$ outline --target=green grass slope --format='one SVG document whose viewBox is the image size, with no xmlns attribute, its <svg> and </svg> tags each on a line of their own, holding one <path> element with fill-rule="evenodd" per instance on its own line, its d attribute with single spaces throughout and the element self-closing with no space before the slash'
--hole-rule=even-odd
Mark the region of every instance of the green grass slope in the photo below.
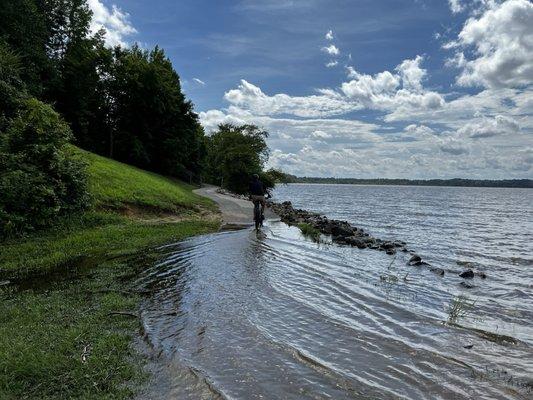
<svg viewBox="0 0 533 400">
<path fill-rule="evenodd" d="M 216 229 L 218 221 L 212 217 L 216 208 L 212 201 L 192 193 L 194 187 L 179 181 L 146 171 L 75 148 L 74 152 L 88 162 L 89 185 L 94 205 L 92 209 L 87 212 L 64 219 L 48 230 L 37 232 L 28 238 L 9 241 L 0 245 L 0 279 L 10 279 L 46 273 L 57 269 L 70 268 L 69 262 L 81 257 L 126 254 L 135 251 L 140 248 L 183 238 L 190 235 L 208 232 Z"/>
<path fill-rule="evenodd" d="M 138 323 L 136 315 L 140 297 L 133 280 L 143 268 L 155 260 L 155 254 L 145 250 L 154 245 L 180 240 L 186 237 L 214 231 L 219 225 L 214 203 L 194 194 L 192 186 L 77 149 L 72 150 L 87 161 L 93 205 L 89 211 L 64 219 L 46 231 L 37 232 L 29 237 L 0 244 L 0 399 L 131 399 L 142 380 L 142 359 L 131 346 L 132 338 L 137 335 Z M 14 286 L 5 280 L 17 282 Z"/>
<path fill-rule="evenodd" d="M 88 166 L 90 189 L 97 207 L 105 207 L 120 208 L 127 204 L 137 205 L 138 206 L 176 212 L 189 208 L 196 209 L 200 206 L 212 208 L 213 204 L 210 200 L 192 193 L 193 187 L 182 182 L 153 173 L 81 150 L 76 150 L 79 155 L 88 162 Z"/>
</svg>

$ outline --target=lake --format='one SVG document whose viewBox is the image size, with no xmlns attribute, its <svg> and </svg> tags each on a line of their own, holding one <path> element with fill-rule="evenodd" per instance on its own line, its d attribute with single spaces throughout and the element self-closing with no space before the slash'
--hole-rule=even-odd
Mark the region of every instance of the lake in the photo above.
<svg viewBox="0 0 533 400">
<path fill-rule="evenodd" d="M 148 340 L 167 365 L 165 376 L 152 394 L 187 399 L 220 398 L 239 399 L 530 399 L 533 388 L 533 197 L 529 189 L 290 184 L 275 189 L 275 201 L 289 200 L 297 207 L 347 221 L 379 238 L 404 241 L 430 264 L 446 271 L 442 277 L 425 268 L 409 266 L 407 252 L 391 256 L 379 251 L 335 245 L 326 236 L 317 242 L 303 236 L 298 228 L 270 220 L 259 234 L 249 229 L 204 236 L 159 248 L 160 260 L 147 270 L 138 283 L 155 293 L 143 303 L 142 319 Z M 485 273 L 487 278 L 462 279 L 457 275 L 468 268 Z"/>
</svg>

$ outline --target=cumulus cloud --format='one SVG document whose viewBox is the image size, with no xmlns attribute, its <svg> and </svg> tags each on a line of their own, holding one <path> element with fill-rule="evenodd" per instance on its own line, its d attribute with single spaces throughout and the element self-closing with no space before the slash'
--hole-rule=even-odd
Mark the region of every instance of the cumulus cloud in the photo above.
<svg viewBox="0 0 533 400">
<path fill-rule="evenodd" d="M 465 23 L 456 40 L 445 44 L 446 49 L 455 49 L 455 53 L 448 63 L 462 69 L 456 81 L 460 86 L 480 86 L 489 88 L 516 87 L 530 85 L 533 81 L 533 3 L 528 0 L 508 0 L 502 3 L 486 1 L 484 11 L 478 15 L 470 17 Z M 465 55 L 466 51 L 472 52 L 472 56 Z"/>
<path fill-rule="evenodd" d="M 329 68 L 330 68 L 334 67 L 338 65 L 338 61 L 337 60 L 333 60 L 329 62 L 324 65 Z"/>
<path fill-rule="evenodd" d="M 238 87 L 225 93 L 224 98 L 229 103 L 242 109 L 247 110 L 257 115 L 275 115 L 288 114 L 300 117 L 323 117 L 343 114 L 358 108 L 358 104 L 352 104 L 345 99 L 342 95 L 332 90 L 321 91 L 319 95 L 301 96 L 290 96 L 286 94 L 276 94 L 272 96 L 268 96 L 257 86 L 244 80 L 242 80 Z"/>
<path fill-rule="evenodd" d="M 326 132 L 318 130 L 311 132 L 311 138 L 321 140 L 325 139 L 329 139 L 333 136 L 332 135 Z"/>
<path fill-rule="evenodd" d="M 322 48 L 322 51 L 328 54 L 333 56 L 337 56 L 340 54 L 340 50 L 333 44 L 330 45 Z"/>
<path fill-rule="evenodd" d="M 493 118 L 484 118 L 479 121 L 466 124 L 457 131 L 459 135 L 476 139 L 485 138 L 503 135 L 510 135 L 519 133 L 520 127 L 518 123 L 510 118 L 502 115 L 498 115 Z"/>
<path fill-rule="evenodd" d="M 404 128 L 404 133 L 400 136 L 404 139 L 413 140 L 420 140 L 433 139 L 435 136 L 435 131 L 429 127 L 424 125 L 410 124 Z"/>
<path fill-rule="evenodd" d="M 215 131 L 220 124 L 224 124 L 245 125 L 246 121 L 234 115 L 225 113 L 219 110 L 211 110 L 199 113 L 199 118 L 201 123 L 205 130 L 209 133 Z"/>
<path fill-rule="evenodd" d="M 421 108 L 434 110 L 442 107 L 445 102 L 444 98 L 437 92 L 425 90 L 421 84 L 427 73 L 420 65 L 423 59 L 420 55 L 414 59 L 405 60 L 397 66 L 394 73 L 387 71 L 381 72 L 374 75 L 361 74 L 352 67 L 348 67 L 348 76 L 352 79 L 348 82 L 343 83 L 341 87 L 342 92 L 349 98 L 358 102 L 369 108 L 384 110 L 389 110 Z"/>
<path fill-rule="evenodd" d="M 94 33 L 104 28 L 106 31 L 105 39 L 108 46 L 118 46 L 116 45 L 127 46 L 126 37 L 127 37 L 137 32 L 131 24 L 129 20 L 129 15 L 113 4 L 110 10 L 101 0 L 88 0 L 88 5 L 93 13 L 92 19 L 90 23 L 90 31 Z"/>
<path fill-rule="evenodd" d="M 334 38 L 334 36 L 332 30 L 330 30 L 326 33 L 325 38 L 328 40 L 333 40 Z"/>
<path fill-rule="evenodd" d="M 202 86 L 205 86 L 206 84 L 206 83 L 198 78 L 193 78 L 193 81 Z"/>
<path fill-rule="evenodd" d="M 457 156 L 470 153 L 469 152 L 469 148 L 462 142 L 455 139 L 450 138 L 450 139 L 443 141 L 441 145 L 440 146 L 440 150 L 445 153 L 447 153 L 451 155 Z"/>
</svg>

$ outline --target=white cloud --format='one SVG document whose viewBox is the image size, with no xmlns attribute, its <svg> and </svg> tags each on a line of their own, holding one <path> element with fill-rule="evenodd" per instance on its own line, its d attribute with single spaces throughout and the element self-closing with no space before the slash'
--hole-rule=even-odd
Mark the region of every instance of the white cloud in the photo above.
<svg viewBox="0 0 533 400">
<path fill-rule="evenodd" d="M 206 83 L 198 78 L 193 78 L 193 81 L 202 86 L 205 86 L 206 84 Z"/>
<path fill-rule="evenodd" d="M 421 84 L 427 73 L 420 65 L 423 59 L 420 55 L 413 60 L 405 60 L 396 67 L 396 72 L 392 73 L 388 71 L 381 72 L 374 75 L 361 74 L 352 67 L 348 67 L 348 76 L 353 79 L 340 85 L 342 92 L 349 98 L 362 104 L 366 107 L 380 110 L 403 111 L 421 108 L 435 110 L 444 106 L 445 100 L 439 93 L 425 90 Z"/>
<path fill-rule="evenodd" d="M 476 122 L 469 123 L 459 128 L 458 132 L 459 136 L 464 136 L 476 139 L 504 135 L 511 135 L 519 133 L 520 127 L 518 123 L 510 118 L 502 115 L 498 115 L 493 118 L 484 118 Z"/>
<path fill-rule="evenodd" d="M 332 137 L 331 134 L 328 133 L 323 131 L 318 130 L 311 132 L 311 138 L 318 139 L 318 140 L 329 139 Z"/>
<path fill-rule="evenodd" d="M 219 110 L 210 110 L 208 111 L 199 113 L 199 118 L 201 123 L 205 130 L 209 133 L 215 131 L 220 124 L 227 124 L 242 125 L 247 122 L 242 119 L 235 116 L 227 114 Z"/>
<path fill-rule="evenodd" d="M 415 140 L 422 140 L 430 138 L 434 138 L 435 132 L 433 129 L 424 125 L 411 124 L 404 128 L 404 136 L 411 137 Z"/>
<path fill-rule="evenodd" d="M 451 138 L 444 140 L 440 146 L 440 151 L 456 156 L 467 154 L 470 152 L 469 148 L 462 142 L 454 138 Z"/>
<path fill-rule="evenodd" d="M 409 59 L 405 60 L 399 65 L 396 68 L 400 75 L 401 76 L 404 88 L 417 91 L 422 91 L 422 80 L 426 77 L 427 71 L 421 68 L 420 65 L 424 58 L 419 55 L 414 59 Z"/>
<path fill-rule="evenodd" d="M 236 88 L 225 93 L 224 98 L 232 105 L 251 112 L 257 115 L 279 115 L 283 114 L 294 115 L 300 117 L 323 117 L 343 114 L 359 107 L 357 104 L 353 104 L 349 102 L 340 94 L 332 90 L 319 92 L 319 95 L 301 96 L 290 96 L 286 94 L 276 94 L 272 96 L 266 95 L 260 88 L 242 79 L 240 85 Z"/>
<path fill-rule="evenodd" d="M 338 65 L 338 61 L 337 60 L 333 60 L 329 62 L 324 65 L 329 68 L 330 68 L 334 67 Z"/>
<path fill-rule="evenodd" d="M 463 0 L 448 0 L 449 6 L 450 6 L 450 10 L 454 13 L 459 13 L 465 10 L 465 6 L 462 1 Z"/>
<path fill-rule="evenodd" d="M 129 20 L 129 15 L 115 5 L 112 5 L 111 10 L 99 0 L 88 0 L 88 5 L 93 14 L 89 29 L 93 34 L 103 28 L 106 30 L 106 34 L 105 38 L 107 46 L 118 46 L 116 45 L 126 46 L 127 44 L 125 38 L 137 32 L 135 28 L 131 24 Z"/>
<path fill-rule="evenodd" d="M 326 33 L 325 38 L 328 40 L 333 40 L 334 38 L 334 36 L 332 30 L 330 30 Z"/>
<path fill-rule="evenodd" d="M 446 49 L 456 49 L 455 56 L 447 63 L 461 68 L 461 72 L 457 79 L 457 83 L 462 86 L 481 86 L 489 88 L 518 87 L 532 84 L 533 80 L 533 2 L 526 0 L 508 0 L 502 3 L 492 2 L 486 2 L 484 10 L 477 16 L 473 16 L 466 21 L 456 40 L 445 45 Z M 473 57 L 466 56 L 464 51 L 472 51 Z"/>
<path fill-rule="evenodd" d="M 322 51 L 328 54 L 333 56 L 337 56 L 340 54 L 340 50 L 333 44 L 330 45 L 322 48 Z"/>
</svg>

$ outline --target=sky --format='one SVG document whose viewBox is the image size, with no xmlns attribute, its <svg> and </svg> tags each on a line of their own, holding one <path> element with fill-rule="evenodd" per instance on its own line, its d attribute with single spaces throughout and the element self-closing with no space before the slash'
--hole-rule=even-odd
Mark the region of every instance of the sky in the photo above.
<svg viewBox="0 0 533 400">
<path fill-rule="evenodd" d="M 533 178 L 533 2 L 529 0 L 210 0 L 87 0 L 93 12 L 92 28 L 106 27 L 108 45 L 139 43 L 144 48 L 163 47 L 181 78 L 183 90 L 192 101 L 206 132 L 213 132 L 220 123 L 255 124 L 269 132 L 268 142 L 271 152 L 268 165 L 299 176 L 323 176 L 369 178 L 461 178 L 486 179 Z"/>
</svg>

